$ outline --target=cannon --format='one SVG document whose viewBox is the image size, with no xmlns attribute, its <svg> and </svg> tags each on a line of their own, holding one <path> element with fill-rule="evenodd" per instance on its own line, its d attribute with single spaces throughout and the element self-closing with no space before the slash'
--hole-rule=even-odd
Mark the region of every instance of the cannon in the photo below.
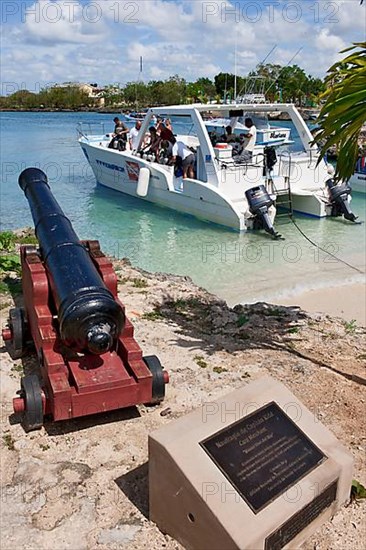
<svg viewBox="0 0 366 550">
<path fill-rule="evenodd" d="M 19 184 L 29 202 L 39 246 L 21 246 L 20 250 L 24 307 L 10 309 L 8 325 L 1 333 L 12 358 L 19 358 L 33 348 L 37 354 L 40 367 L 41 379 L 33 373 L 22 378 L 19 394 L 13 401 L 14 412 L 21 414 L 25 431 L 40 428 L 48 415 L 55 421 L 68 419 L 144 404 L 160 403 L 164 398 L 169 377 L 156 356 L 144 356 L 134 337 L 134 327 L 126 316 L 124 307 L 117 295 L 117 278 L 112 265 L 101 250 L 98 241 L 80 241 L 71 224 L 54 197 L 48 184 L 46 173 L 36 168 L 28 168 L 19 175 Z"/>
</svg>

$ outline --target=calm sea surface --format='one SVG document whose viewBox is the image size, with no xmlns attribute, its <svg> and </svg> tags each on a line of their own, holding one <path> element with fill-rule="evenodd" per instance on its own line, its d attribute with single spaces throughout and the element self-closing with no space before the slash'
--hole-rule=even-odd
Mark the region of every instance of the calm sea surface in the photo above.
<svg viewBox="0 0 366 550">
<path fill-rule="evenodd" d="M 129 257 L 133 264 L 147 270 L 189 275 L 198 284 L 212 291 L 232 303 L 289 296 L 303 290 L 335 284 L 364 280 L 363 276 L 317 249 L 301 235 L 293 224 L 287 221 L 277 222 L 276 229 L 285 237 L 284 241 L 274 241 L 265 234 L 259 233 L 240 234 L 202 222 L 98 186 L 77 142 L 76 125 L 80 121 L 96 124 L 108 131 L 113 131 L 113 115 L 92 113 L 1 113 L 1 230 L 33 226 L 28 204 L 17 183 L 20 172 L 26 167 L 37 166 L 47 173 L 54 194 L 72 223 L 80 238 L 99 239 L 104 251 L 119 257 Z M 354 225 L 339 218 L 319 220 L 298 216 L 296 221 L 309 238 L 330 252 L 361 269 L 365 269 L 365 225 Z M 366 219 L 366 196 L 354 194 L 352 207 L 362 220 Z"/>
</svg>

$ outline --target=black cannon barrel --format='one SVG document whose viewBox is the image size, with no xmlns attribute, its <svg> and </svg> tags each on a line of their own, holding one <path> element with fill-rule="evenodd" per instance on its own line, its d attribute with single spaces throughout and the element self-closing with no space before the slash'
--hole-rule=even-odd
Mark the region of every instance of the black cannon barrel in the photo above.
<svg viewBox="0 0 366 550">
<path fill-rule="evenodd" d="M 60 336 L 65 345 L 76 351 L 83 352 L 88 351 L 95 354 L 101 354 L 113 348 L 114 343 L 125 323 L 125 317 L 122 307 L 117 303 L 112 294 L 107 288 L 91 259 L 88 252 L 80 242 L 71 224 L 51 192 L 46 174 L 37 168 L 28 168 L 19 175 L 19 184 L 29 203 L 35 227 L 35 232 L 39 242 L 42 259 L 46 267 L 58 315 Z"/>
</svg>

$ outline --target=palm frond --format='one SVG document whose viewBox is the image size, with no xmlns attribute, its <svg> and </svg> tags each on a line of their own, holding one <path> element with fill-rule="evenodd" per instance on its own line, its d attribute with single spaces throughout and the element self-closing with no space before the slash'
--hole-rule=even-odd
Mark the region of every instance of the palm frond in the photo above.
<svg viewBox="0 0 366 550">
<path fill-rule="evenodd" d="M 337 180 L 348 180 L 353 173 L 358 154 L 358 137 L 361 129 L 366 120 L 366 42 L 354 44 L 351 48 L 347 48 L 344 52 L 354 50 L 352 54 L 337 62 L 329 69 L 326 81 L 328 88 L 322 96 L 326 101 L 321 110 L 317 121 L 320 129 L 313 142 L 321 146 L 319 163 L 331 146 L 337 145 L 338 151 L 338 159 L 335 176 Z"/>
</svg>

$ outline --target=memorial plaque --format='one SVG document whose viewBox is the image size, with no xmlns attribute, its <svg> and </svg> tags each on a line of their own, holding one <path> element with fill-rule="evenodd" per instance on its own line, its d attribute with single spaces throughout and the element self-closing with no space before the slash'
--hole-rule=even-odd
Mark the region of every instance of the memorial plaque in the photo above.
<svg viewBox="0 0 366 550">
<path fill-rule="evenodd" d="M 327 458 L 308 438 L 274 401 L 214 434 L 199 443 L 240 495 L 256 514 L 281 494 L 287 490 Z"/>
<path fill-rule="evenodd" d="M 289 389 L 273 378 L 265 376 L 212 401 L 202 407 L 163 426 L 149 435 L 149 501 L 150 519 L 156 523 L 161 531 L 175 538 L 186 550 L 209 549 L 232 550 L 264 550 L 297 549 L 348 500 L 352 481 L 352 456 L 335 437 Z M 289 407 L 300 412 L 293 421 L 287 413 Z M 247 413 L 250 406 L 252 413 Z"/>
</svg>

